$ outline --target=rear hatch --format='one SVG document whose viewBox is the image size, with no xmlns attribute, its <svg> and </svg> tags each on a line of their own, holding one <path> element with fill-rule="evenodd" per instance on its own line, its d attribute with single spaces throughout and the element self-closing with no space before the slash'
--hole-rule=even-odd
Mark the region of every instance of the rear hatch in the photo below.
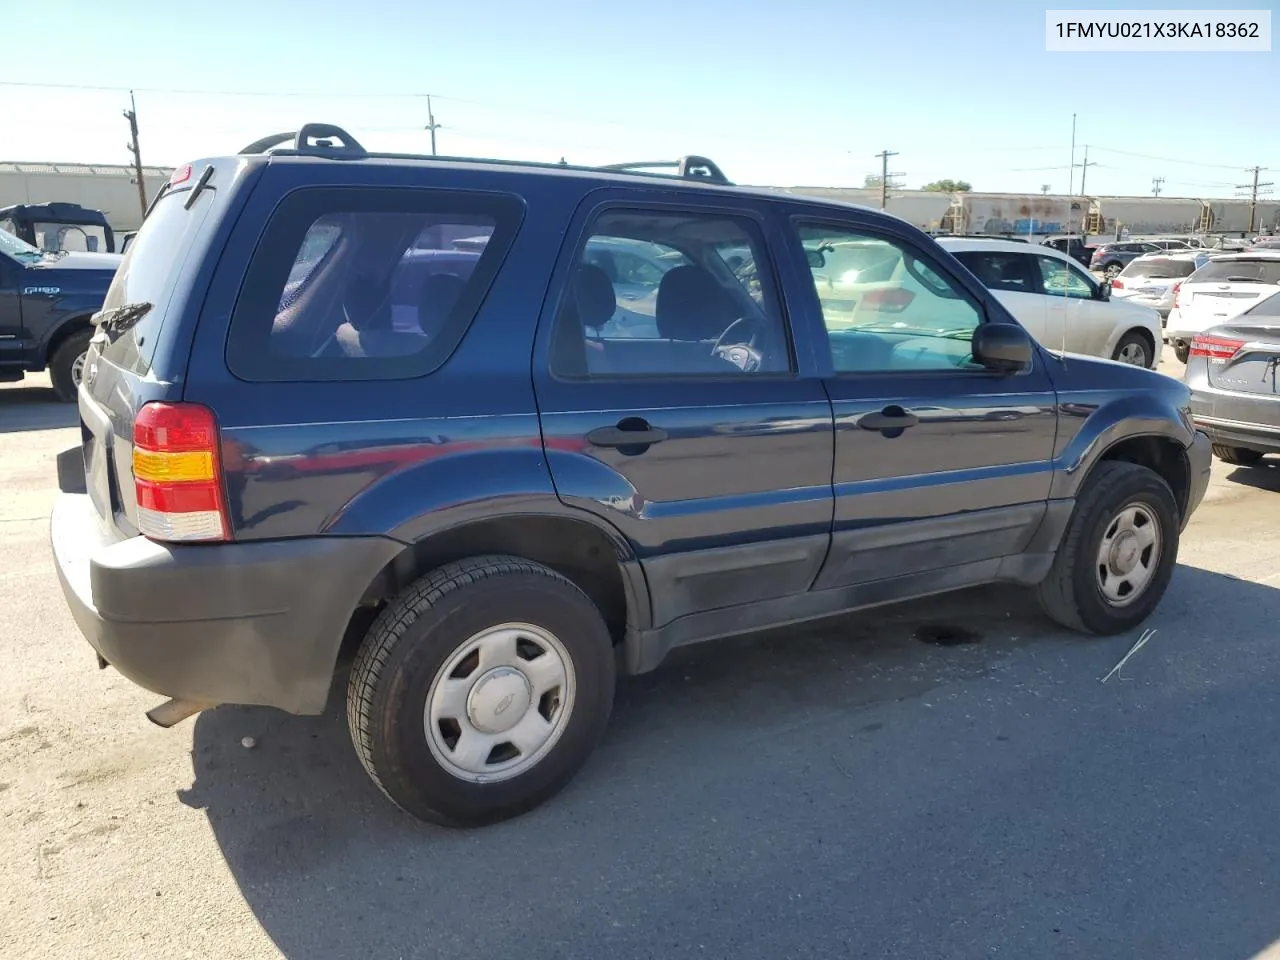
<svg viewBox="0 0 1280 960">
<path fill-rule="evenodd" d="M 1182 286 L 1179 292 L 1178 307 L 1181 317 L 1191 329 L 1199 329 L 1217 325 L 1238 316 L 1280 290 L 1280 256 L 1212 260 L 1194 273 Z"/>
<path fill-rule="evenodd" d="M 78 398 L 86 485 L 89 496 L 112 539 L 137 534 L 137 509 L 132 472 L 133 423 L 139 409 L 147 402 L 180 400 L 187 353 L 181 348 L 187 311 L 199 309 L 192 282 L 210 241 L 204 228 L 212 212 L 228 203 L 237 161 L 216 161 L 179 168 L 161 193 L 122 260 L 95 321 L 96 329 L 87 354 Z M 185 342 L 190 342 L 190 323 L 186 323 Z"/>
<path fill-rule="evenodd" d="M 1196 268 L 1193 260 L 1162 257 L 1150 259 L 1140 258 L 1131 262 L 1112 282 L 1113 296 L 1120 299 L 1133 297 L 1158 301 L 1171 298 L 1171 291 L 1174 284 L 1191 276 Z"/>
</svg>

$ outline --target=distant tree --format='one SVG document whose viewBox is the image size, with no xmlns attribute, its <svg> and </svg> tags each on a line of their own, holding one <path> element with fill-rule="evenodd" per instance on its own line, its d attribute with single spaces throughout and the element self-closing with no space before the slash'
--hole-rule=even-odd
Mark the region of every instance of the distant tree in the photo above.
<svg viewBox="0 0 1280 960">
<path fill-rule="evenodd" d="M 972 186 L 969 182 L 961 180 L 945 179 L 941 179 L 924 185 L 922 189 L 926 191 L 941 192 L 968 192 L 972 190 Z"/>
<path fill-rule="evenodd" d="M 869 174 L 864 177 L 864 188 L 869 189 L 879 189 L 883 180 L 882 176 L 875 174 Z"/>
</svg>

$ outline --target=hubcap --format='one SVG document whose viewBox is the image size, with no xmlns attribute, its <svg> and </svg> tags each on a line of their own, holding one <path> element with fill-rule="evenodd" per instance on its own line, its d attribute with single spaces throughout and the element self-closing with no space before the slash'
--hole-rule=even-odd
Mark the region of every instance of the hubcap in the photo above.
<svg viewBox="0 0 1280 960">
<path fill-rule="evenodd" d="M 507 623 L 479 632 L 460 645 L 438 672 L 431 685 L 424 710 L 424 730 L 433 756 L 451 775 L 473 782 L 494 782 L 518 776 L 540 761 L 560 738 L 572 710 L 576 684 L 571 658 L 560 640 L 545 629 L 524 623 Z"/>
<path fill-rule="evenodd" d="M 1119 510 L 1103 535 L 1097 557 L 1097 582 L 1105 599 L 1113 606 L 1126 606 L 1142 595 L 1153 579 L 1161 557 L 1162 540 L 1159 522 L 1152 511 L 1144 504 L 1132 503 Z"/>
<path fill-rule="evenodd" d="M 1118 353 L 1117 359 L 1126 363 L 1145 367 L 1147 364 L 1147 358 L 1145 350 L 1141 344 L 1135 342 L 1125 343 Z"/>
<path fill-rule="evenodd" d="M 77 387 L 80 385 L 87 355 L 87 351 L 75 358 L 71 366 L 71 374 L 73 382 Z"/>
</svg>

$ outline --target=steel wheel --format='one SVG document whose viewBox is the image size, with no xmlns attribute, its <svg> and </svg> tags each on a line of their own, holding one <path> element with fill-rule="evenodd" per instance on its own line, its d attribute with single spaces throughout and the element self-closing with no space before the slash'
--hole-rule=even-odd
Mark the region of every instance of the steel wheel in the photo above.
<svg viewBox="0 0 1280 960">
<path fill-rule="evenodd" d="M 535 765 L 557 742 L 573 709 L 576 683 L 571 658 L 560 640 L 547 630 L 525 623 L 507 623 L 481 631 L 464 642 L 437 672 L 427 697 L 424 713 L 425 732 L 433 757 L 453 776 L 476 783 L 490 783 L 513 778 Z"/>
<path fill-rule="evenodd" d="M 1097 583 L 1107 603 L 1117 607 L 1128 605 L 1140 597 L 1151 582 L 1160 563 L 1162 543 L 1160 524 L 1155 515 L 1145 504 L 1130 503 L 1119 511 L 1104 533 L 1098 551 L 1096 565 Z"/>
</svg>

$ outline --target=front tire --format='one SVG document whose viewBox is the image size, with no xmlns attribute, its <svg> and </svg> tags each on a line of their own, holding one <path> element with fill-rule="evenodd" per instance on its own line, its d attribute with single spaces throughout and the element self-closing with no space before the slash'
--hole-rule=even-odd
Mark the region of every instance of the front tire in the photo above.
<svg viewBox="0 0 1280 960">
<path fill-rule="evenodd" d="M 1263 453 L 1252 449 L 1214 444 L 1211 448 L 1213 454 L 1225 463 L 1234 465 L 1247 466 L 1253 466 L 1259 463 L 1263 457 Z"/>
<path fill-rule="evenodd" d="M 1086 634 L 1111 635 L 1126 632 L 1145 621 L 1162 599 L 1176 563 L 1180 530 L 1180 514 L 1174 495 L 1165 481 L 1151 469 L 1131 463 L 1107 461 L 1098 465 L 1078 500 L 1048 576 L 1036 589 L 1043 612 L 1062 625 Z"/>
<path fill-rule="evenodd" d="M 54 350 L 48 365 L 51 382 L 56 396 L 61 402 L 72 402 L 76 400 L 82 370 L 92 334 L 92 330 L 83 330 L 70 335 Z"/>
<path fill-rule="evenodd" d="M 594 750 L 612 710 L 616 664 L 609 632 L 596 606 L 577 586 L 547 567 L 516 557 L 488 556 L 455 561 L 421 578 L 382 611 L 363 642 L 352 669 L 347 698 L 348 725 L 359 758 L 371 778 L 394 803 L 415 817 L 446 826 L 479 826 L 514 817 L 542 804 L 570 781 Z"/>
<path fill-rule="evenodd" d="M 1112 262 L 1105 265 L 1103 269 L 1104 276 L 1108 280 L 1112 280 L 1120 274 L 1124 268 L 1123 264 L 1116 262 Z"/>
</svg>

